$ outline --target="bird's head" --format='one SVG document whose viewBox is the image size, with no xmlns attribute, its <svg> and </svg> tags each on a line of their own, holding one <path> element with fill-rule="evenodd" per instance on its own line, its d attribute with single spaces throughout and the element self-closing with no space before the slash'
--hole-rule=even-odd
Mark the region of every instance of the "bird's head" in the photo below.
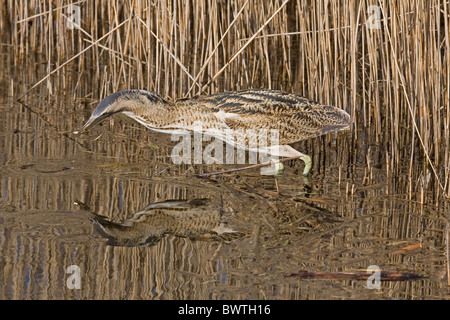
<svg viewBox="0 0 450 320">
<path fill-rule="evenodd" d="M 126 90 L 111 94 L 99 103 L 88 120 L 84 125 L 76 134 L 80 134 L 101 121 L 115 114 L 122 113 L 132 118 L 135 118 L 135 114 L 140 109 L 144 110 L 151 107 L 159 102 L 164 103 L 166 102 L 156 93 L 144 90 Z"/>
</svg>

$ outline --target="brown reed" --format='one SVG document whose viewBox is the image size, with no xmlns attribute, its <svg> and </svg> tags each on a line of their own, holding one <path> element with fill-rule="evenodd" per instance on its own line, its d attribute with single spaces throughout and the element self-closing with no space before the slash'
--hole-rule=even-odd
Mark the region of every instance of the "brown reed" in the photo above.
<svg viewBox="0 0 450 320">
<path fill-rule="evenodd" d="M 152 1 L 135 0 L 123 1 L 77 1 L 81 16 L 80 29 L 67 28 L 68 2 L 60 0 L 8 1 L 0 3 L 0 25 L 2 46 L 14 54 L 16 64 L 25 64 L 30 54 L 37 54 L 47 67 L 47 74 L 38 81 L 22 89 L 21 96 L 43 85 L 50 96 L 62 91 L 77 97 L 101 98 L 114 91 L 127 88 L 143 88 L 156 91 L 169 99 L 197 94 L 254 87 L 272 88 L 292 91 L 318 101 L 347 109 L 355 119 L 355 139 L 362 132 L 380 145 L 380 163 L 385 164 L 386 176 L 392 178 L 397 176 L 407 163 L 409 178 L 409 200 L 417 193 L 432 195 L 430 200 L 439 203 L 440 199 L 450 196 L 450 114 L 448 109 L 450 76 L 450 2 L 434 0 L 425 2 L 417 0 L 391 1 L 384 0 L 359 2 L 354 0 L 309 2 L 298 0 L 257 1 L 253 0 L 222 1 L 200 0 L 187 2 L 178 0 Z M 74 71 L 79 75 L 74 85 L 66 81 L 65 72 Z M 369 28 L 379 19 L 380 28 Z M 412 170 L 419 165 L 422 170 Z"/>
</svg>

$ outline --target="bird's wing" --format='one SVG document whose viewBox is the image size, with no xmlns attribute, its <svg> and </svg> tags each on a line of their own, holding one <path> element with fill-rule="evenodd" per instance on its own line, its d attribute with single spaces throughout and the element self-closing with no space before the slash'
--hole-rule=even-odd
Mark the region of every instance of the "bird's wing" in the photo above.
<svg viewBox="0 0 450 320">
<path fill-rule="evenodd" d="M 279 130 L 280 138 L 280 143 L 291 143 L 332 132 L 347 129 L 350 124 L 350 117 L 346 112 L 335 107 L 322 105 L 317 102 L 301 97 L 297 95 L 276 90 L 255 89 L 220 93 L 207 96 L 202 96 L 188 100 L 196 105 L 206 109 L 233 130 L 259 130 L 263 129 L 272 130 Z"/>
</svg>

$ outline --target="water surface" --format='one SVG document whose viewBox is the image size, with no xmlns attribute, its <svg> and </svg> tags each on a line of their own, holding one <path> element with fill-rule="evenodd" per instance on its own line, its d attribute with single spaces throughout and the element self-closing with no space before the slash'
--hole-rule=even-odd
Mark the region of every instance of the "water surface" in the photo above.
<svg viewBox="0 0 450 320">
<path fill-rule="evenodd" d="M 384 155 L 385 146 L 370 134 L 370 129 L 357 126 L 353 132 L 343 132 L 298 143 L 295 147 L 313 157 L 313 167 L 309 186 L 302 178 L 303 162 L 295 161 L 286 164 L 284 174 L 278 178 L 262 176 L 255 170 L 203 179 L 196 178 L 195 174 L 231 168 L 217 165 L 173 165 L 169 155 L 175 143 L 166 135 L 150 131 L 119 118 L 107 121 L 79 137 L 73 134 L 87 119 L 98 101 L 62 92 L 49 96 L 42 87 L 34 90 L 20 104 L 12 96 L 30 85 L 24 73 L 12 79 L 5 60 L 1 75 L 0 129 L 0 299 L 449 299 L 445 274 L 446 226 L 444 205 L 432 201 L 409 200 L 411 194 L 407 159 L 394 178 L 389 176 Z M 330 279 L 302 279 L 290 275 L 299 271 L 322 272 L 360 271 L 377 264 L 383 271 L 416 273 L 426 278 L 414 281 L 382 282 L 380 290 L 368 289 L 365 281 Z M 67 282 L 71 274 L 66 271 L 70 265 L 79 266 L 81 289 L 71 289 Z M 150 205 L 157 214 L 146 216 L 141 211 Z M 419 243 L 421 247 L 398 253 L 403 248 Z M 192 200 L 190 209 L 182 207 Z"/>
</svg>

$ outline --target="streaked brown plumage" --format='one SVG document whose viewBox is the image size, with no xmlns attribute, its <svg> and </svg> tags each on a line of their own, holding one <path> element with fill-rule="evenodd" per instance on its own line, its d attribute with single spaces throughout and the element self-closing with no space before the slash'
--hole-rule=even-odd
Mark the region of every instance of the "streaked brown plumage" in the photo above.
<svg viewBox="0 0 450 320">
<path fill-rule="evenodd" d="M 122 113 L 153 130 L 169 133 L 191 131 L 198 131 L 207 132 L 226 142 L 248 150 L 258 135 L 248 133 L 252 130 L 276 130 L 279 134 L 279 146 L 269 145 L 261 151 L 269 153 L 276 156 L 301 158 L 306 163 L 304 175 L 308 175 L 311 165 L 311 159 L 288 145 L 292 143 L 332 132 L 349 129 L 350 125 L 350 116 L 344 111 L 335 107 L 323 105 L 291 93 L 276 90 L 254 89 L 231 92 L 227 92 L 172 101 L 167 101 L 155 93 L 143 90 L 128 90 L 115 93 L 102 100 L 85 125 L 81 128 L 80 133 L 104 119 L 116 113 Z M 234 132 L 231 137 L 224 133 L 230 131 Z"/>
<path fill-rule="evenodd" d="M 241 235 L 241 233 L 233 229 L 226 224 L 228 220 L 222 217 L 222 203 L 221 199 L 194 199 L 190 200 L 173 200 L 150 204 L 142 210 L 134 214 L 132 218 L 119 222 L 113 222 L 106 218 L 92 213 L 92 220 L 98 228 L 97 230 L 108 239 L 108 244 L 122 246 L 146 246 L 153 245 L 159 241 L 163 236 L 168 234 L 180 237 L 187 237 L 193 239 L 205 240 L 214 239 L 224 239 Z"/>
</svg>

